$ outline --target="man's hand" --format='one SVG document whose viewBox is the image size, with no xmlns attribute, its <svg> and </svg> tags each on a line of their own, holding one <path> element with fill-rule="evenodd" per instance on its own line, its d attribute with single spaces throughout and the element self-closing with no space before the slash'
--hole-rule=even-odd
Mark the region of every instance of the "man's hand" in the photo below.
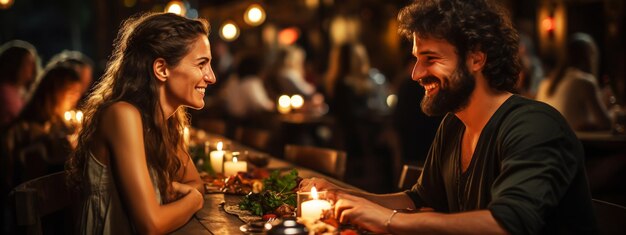
<svg viewBox="0 0 626 235">
<path fill-rule="evenodd" d="M 375 233 L 379 233 L 383 234 L 388 233 L 386 226 L 386 221 L 392 213 L 392 210 L 384 207 L 360 197 L 342 193 L 337 193 L 336 196 L 338 200 L 335 204 L 334 209 L 335 217 L 342 223 L 349 223 L 366 229 Z"/>
<path fill-rule="evenodd" d="M 331 200 L 336 201 L 334 196 L 335 192 L 340 192 L 344 191 L 343 189 L 336 185 L 327 181 L 326 179 L 313 177 L 308 179 L 304 179 L 300 182 L 299 189 L 298 191 L 303 192 L 310 192 L 312 187 L 315 186 L 316 190 L 319 191 L 326 191 L 328 192 L 327 197 Z"/>
</svg>

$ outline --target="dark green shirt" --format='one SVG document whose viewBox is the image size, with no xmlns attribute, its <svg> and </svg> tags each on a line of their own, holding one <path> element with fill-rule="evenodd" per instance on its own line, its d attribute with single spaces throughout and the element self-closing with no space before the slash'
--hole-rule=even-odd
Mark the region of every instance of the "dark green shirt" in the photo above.
<svg viewBox="0 0 626 235">
<path fill-rule="evenodd" d="M 486 209 L 490 210 L 495 219 L 508 231 L 513 234 L 553 234 L 557 233 L 576 234 L 596 233 L 596 225 L 589 188 L 584 167 L 584 152 L 581 144 L 563 117 L 554 109 L 546 104 L 513 95 L 495 112 L 482 131 L 468 168 L 464 173 L 461 168 L 461 141 L 465 128 L 462 122 L 453 114 L 448 114 L 441 123 L 428 155 L 421 177 L 411 190 L 405 191 L 418 207 L 430 207 L 439 212 L 450 213 Z"/>
</svg>

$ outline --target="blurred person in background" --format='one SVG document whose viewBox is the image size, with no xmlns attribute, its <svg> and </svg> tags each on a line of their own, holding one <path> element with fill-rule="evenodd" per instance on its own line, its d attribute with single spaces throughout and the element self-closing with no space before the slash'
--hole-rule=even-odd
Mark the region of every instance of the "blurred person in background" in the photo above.
<svg viewBox="0 0 626 235">
<path fill-rule="evenodd" d="M 183 129 L 189 125 L 185 107 L 200 109 L 204 106 L 205 88 L 216 81 L 210 64 L 212 57 L 208 38 L 209 26 L 205 19 L 190 19 L 170 13 L 146 13 L 132 17 L 124 22 L 115 41 L 115 47 L 104 75 L 89 96 L 84 106 L 85 115 L 76 150 L 71 156 L 66 167 L 69 185 L 81 190 L 83 194 L 79 230 L 79 234 L 160 234 L 169 233 L 184 225 L 203 205 L 203 183 L 183 141 Z"/>
<path fill-rule="evenodd" d="M 305 78 L 305 67 L 306 52 L 301 47 L 294 45 L 290 45 L 279 49 L 275 63 L 270 66 L 266 85 L 268 89 L 271 100 L 277 100 L 280 95 L 289 95 L 289 96 L 297 94 L 302 96 L 306 99 L 311 97 L 316 91 L 315 86 L 307 82 Z"/>
<path fill-rule="evenodd" d="M 229 114 L 245 122 L 250 121 L 254 121 L 264 114 L 273 113 L 275 105 L 273 101 L 269 97 L 264 87 L 262 69 L 262 62 L 259 56 L 254 54 L 244 55 L 236 67 L 236 78 L 232 79 L 234 82 L 226 94 L 225 100 Z"/>
<path fill-rule="evenodd" d="M 31 87 L 35 82 L 39 68 L 38 63 L 39 59 L 35 47 L 27 42 L 19 40 L 14 40 L 3 44 L 0 48 L 0 127 L 4 126 L 10 123 L 13 119 L 17 117 L 26 102 L 28 98 Z"/>
<path fill-rule="evenodd" d="M 371 68 L 366 48 L 360 43 L 344 43 L 337 48 L 337 53 L 331 53 L 330 63 L 325 82 L 326 95 L 329 105 L 329 113 L 336 119 L 336 134 L 340 147 L 346 151 L 349 157 L 346 172 L 346 177 L 348 181 L 362 177 L 365 167 L 378 164 L 371 162 L 374 156 L 374 144 L 382 125 L 378 123 L 380 115 L 376 110 L 370 107 L 370 99 L 375 95 L 376 87 L 374 80 L 370 78 L 369 72 Z"/>
<path fill-rule="evenodd" d="M 94 64 L 92 60 L 84 54 L 78 51 L 65 50 L 53 56 L 45 67 L 48 68 L 59 66 L 65 66 L 69 67 L 74 68 L 80 77 L 81 83 L 81 97 L 82 99 L 86 98 L 88 92 L 91 88 L 93 80 L 93 72 Z"/>
<path fill-rule="evenodd" d="M 75 132 L 75 127 L 65 117 L 66 112 L 74 109 L 80 97 L 82 85 L 79 76 L 73 68 L 62 66 L 57 66 L 46 70 L 32 96 L 19 115 L 9 127 L 7 131 L 9 160 L 11 160 L 9 164 L 14 166 L 13 186 L 30 179 L 63 170 L 63 166 L 65 162 L 76 143 L 72 136 Z"/>
<path fill-rule="evenodd" d="M 519 78 L 516 85 L 516 92 L 521 95 L 531 99 L 535 97 L 540 83 L 545 77 L 541 61 L 537 55 L 535 49 L 534 44 L 532 40 L 528 35 L 524 34 L 520 34 L 519 55 L 522 67 Z"/>
<path fill-rule="evenodd" d="M 599 52 L 596 43 L 590 35 L 583 33 L 576 33 L 570 36 L 567 44 L 565 60 L 563 64 L 550 78 L 543 81 L 540 86 L 536 99 L 549 104 L 558 110 L 567 120 L 571 127 L 575 130 L 608 130 L 612 126 L 605 103 L 602 100 L 603 96 L 598 84 Z"/>
</svg>

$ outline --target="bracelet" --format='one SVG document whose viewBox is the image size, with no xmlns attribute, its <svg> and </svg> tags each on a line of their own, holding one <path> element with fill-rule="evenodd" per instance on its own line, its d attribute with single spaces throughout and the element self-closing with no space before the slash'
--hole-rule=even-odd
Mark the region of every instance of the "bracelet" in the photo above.
<svg viewBox="0 0 626 235">
<path fill-rule="evenodd" d="M 398 211 L 397 210 L 393 210 L 391 215 L 388 218 L 385 224 L 385 225 L 387 232 L 391 234 L 392 232 L 390 231 L 390 227 L 391 221 L 393 217 L 397 212 L 398 214 Z"/>
</svg>

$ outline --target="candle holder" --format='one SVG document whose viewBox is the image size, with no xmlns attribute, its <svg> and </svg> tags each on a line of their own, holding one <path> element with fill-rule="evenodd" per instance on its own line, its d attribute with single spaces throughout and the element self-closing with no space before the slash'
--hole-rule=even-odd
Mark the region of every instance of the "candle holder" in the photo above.
<svg viewBox="0 0 626 235">
<path fill-rule="evenodd" d="M 323 191 L 317 192 L 317 194 L 318 198 L 314 198 L 312 195 L 312 192 L 302 192 L 298 191 L 297 194 L 297 203 L 296 216 L 298 217 L 302 217 L 302 203 L 307 201 L 316 200 L 327 200 L 327 191 Z"/>
</svg>

